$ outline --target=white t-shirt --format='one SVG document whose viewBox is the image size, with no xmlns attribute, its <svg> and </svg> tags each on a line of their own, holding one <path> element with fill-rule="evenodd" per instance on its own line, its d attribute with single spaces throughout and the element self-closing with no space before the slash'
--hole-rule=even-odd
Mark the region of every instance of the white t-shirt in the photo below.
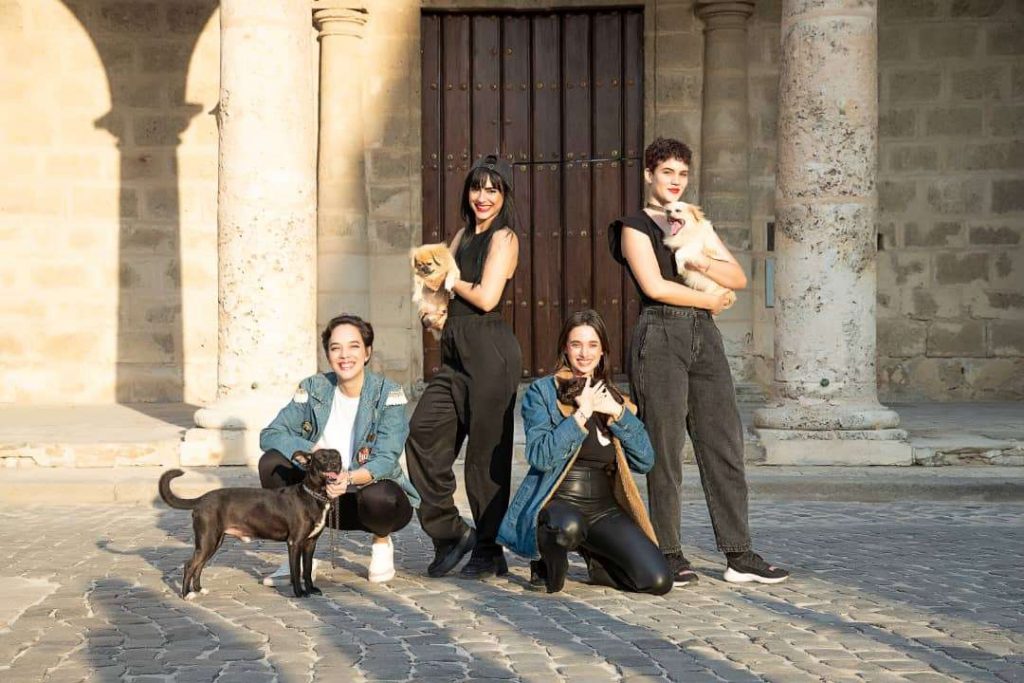
<svg viewBox="0 0 1024 683">
<path fill-rule="evenodd" d="M 348 470 L 352 461 L 353 439 L 353 430 L 360 397 L 348 398 L 338 386 L 335 391 L 330 414 L 326 425 L 316 445 L 317 448 L 328 448 L 338 450 L 341 455 L 344 469 Z"/>
</svg>

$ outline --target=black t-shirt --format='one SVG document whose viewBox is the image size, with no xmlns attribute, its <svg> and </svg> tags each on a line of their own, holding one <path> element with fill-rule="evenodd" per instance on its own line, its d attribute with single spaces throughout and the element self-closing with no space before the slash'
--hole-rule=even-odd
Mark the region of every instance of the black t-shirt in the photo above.
<svg viewBox="0 0 1024 683">
<path fill-rule="evenodd" d="M 616 455 L 614 445 L 610 442 L 606 445 L 602 445 L 598 439 L 597 428 L 593 416 L 588 422 L 588 433 L 583 442 L 573 466 L 587 468 L 604 468 L 615 462 Z"/>
<path fill-rule="evenodd" d="M 646 235 L 650 240 L 659 268 L 662 278 L 669 280 L 677 280 L 678 272 L 672 250 L 663 243 L 665 233 L 645 211 L 641 210 L 633 214 L 616 220 L 610 225 L 608 233 L 611 252 L 616 261 L 625 266 L 636 289 L 642 306 L 661 305 L 661 302 L 649 297 L 644 293 L 623 254 L 621 244 L 622 230 L 627 229 L 634 229 Z"/>
</svg>

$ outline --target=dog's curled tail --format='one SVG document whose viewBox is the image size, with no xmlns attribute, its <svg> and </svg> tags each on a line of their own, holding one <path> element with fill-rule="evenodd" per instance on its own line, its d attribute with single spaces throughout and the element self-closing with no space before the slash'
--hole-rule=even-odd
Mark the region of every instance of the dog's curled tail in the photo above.
<svg viewBox="0 0 1024 683">
<path fill-rule="evenodd" d="M 178 497 L 171 491 L 170 486 L 171 480 L 185 474 L 181 469 L 172 469 L 162 474 L 159 481 L 159 494 L 163 501 L 169 506 L 176 509 L 193 509 L 197 504 L 199 499 L 183 499 Z"/>
</svg>

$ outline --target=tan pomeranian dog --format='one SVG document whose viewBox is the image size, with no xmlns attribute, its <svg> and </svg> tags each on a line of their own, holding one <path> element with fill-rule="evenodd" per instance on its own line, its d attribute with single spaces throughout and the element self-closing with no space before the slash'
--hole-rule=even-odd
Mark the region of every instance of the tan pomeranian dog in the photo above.
<svg viewBox="0 0 1024 683">
<path fill-rule="evenodd" d="M 677 269 L 684 284 L 689 287 L 698 291 L 714 294 L 728 292 L 725 308 L 731 307 L 736 300 L 735 292 L 722 286 L 698 270 L 691 270 L 686 267 L 688 263 L 695 262 L 695 257 L 702 255 L 712 259 L 723 260 L 714 248 L 715 241 L 710 238 L 716 233 L 711 223 L 698 206 L 679 201 L 666 204 L 664 207 L 669 225 L 669 235 L 664 239 L 664 243 L 673 250 Z"/>
<path fill-rule="evenodd" d="M 417 305 L 421 322 L 426 329 L 430 330 L 435 338 L 439 338 L 447 317 L 451 291 L 460 276 L 460 272 L 454 258 L 445 243 L 423 245 L 410 251 L 414 282 L 412 302 Z"/>
</svg>

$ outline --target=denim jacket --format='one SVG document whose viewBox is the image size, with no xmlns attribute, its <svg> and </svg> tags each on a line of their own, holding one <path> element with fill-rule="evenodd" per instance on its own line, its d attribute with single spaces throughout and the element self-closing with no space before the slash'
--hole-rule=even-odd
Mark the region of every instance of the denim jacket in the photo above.
<svg viewBox="0 0 1024 683">
<path fill-rule="evenodd" d="M 353 429 L 353 452 L 349 470 L 364 467 L 375 479 L 392 479 L 404 489 L 414 507 L 418 506 L 420 497 L 403 471 L 399 462 L 409 430 L 405 409 L 406 398 L 399 384 L 366 370 Z M 260 447 L 265 451 L 276 450 L 290 459 L 296 451 L 311 451 L 323 432 L 329 418 L 337 384 L 337 374 L 330 372 L 316 374 L 301 381 L 292 399 L 260 434 Z"/>
<path fill-rule="evenodd" d="M 530 468 L 515 494 L 499 529 L 498 542 L 519 555 L 532 559 L 540 558 L 537 543 L 537 522 L 540 511 L 551 498 L 574 461 L 586 436 L 571 415 L 573 408 L 558 403 L 555 375 L 535 380 L 523 395 L 522 410 L 526 440 L 526 455 Z M 649 437 L 641 421 L 635 415 L 629 403 L 619 419 L 610 422 L 618 467 L 615 488 L 616 499 L 646 534 L 656 542 L 647 514 L 630 472 L 646 473 L 653 467 L 655 455 Z"/>
</svg>

